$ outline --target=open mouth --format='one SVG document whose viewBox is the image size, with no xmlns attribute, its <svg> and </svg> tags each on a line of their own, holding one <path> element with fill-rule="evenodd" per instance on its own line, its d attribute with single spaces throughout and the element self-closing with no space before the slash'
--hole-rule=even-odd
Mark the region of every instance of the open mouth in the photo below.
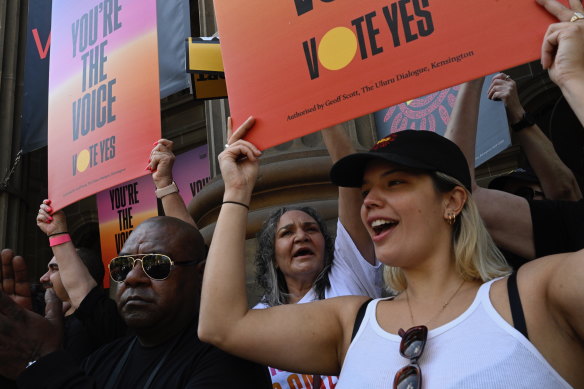
<svg viewBox="0 0 584 389">
<path fill-rule="evenodd" d="M 389 230 L 394 227 L 399 223 L 395 221 L 386 220 L 382 219 L 376 219 L 378 220 L 374 220 L 371 224 L 371 228 L 373 229 L 374 233 L 375 236 L 379 235 L 388 230 Z"/>
<path fill-rule="evenodd" d="M 303 256 L 314 255 L 314 252 L 311 250 L 307 248 L 300 248 L 300 249 L 296 251 L 293 255 L 294 258 Z"/>
</svg>

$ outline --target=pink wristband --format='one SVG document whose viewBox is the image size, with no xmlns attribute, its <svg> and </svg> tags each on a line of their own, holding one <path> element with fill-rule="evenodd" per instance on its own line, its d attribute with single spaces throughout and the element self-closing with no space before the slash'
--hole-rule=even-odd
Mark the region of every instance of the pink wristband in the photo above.
<svg viewBox="0 0 584 389">
<path fill-rule="evenodd" d="M 71 241 L 70 235 L 68 234 L 64 234 L 55 236 L 49 238 L 50 247 L 51 247 L 63 244 Z"/>
</svg>

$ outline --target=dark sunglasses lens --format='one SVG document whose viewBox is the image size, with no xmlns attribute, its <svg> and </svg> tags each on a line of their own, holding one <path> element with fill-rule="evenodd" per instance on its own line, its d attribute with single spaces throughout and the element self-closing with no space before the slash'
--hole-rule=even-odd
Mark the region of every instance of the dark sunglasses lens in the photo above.
<svg viewBox="0 0 584 389">
<path fill-rule="evenodd" d="M 427 328 L 423 326 L 418 326 L 410 329 L 405 333 L 400 344 L 400 354 L 406 358 L 411 359 L 416 359 L 420 357 L 424 349 L 427 337 Z"/>
<path fill-rule="evenodd" d="M 117 257 L 111 260 L 109 265 L 110 273 L 112 279 L 117 282 L 123 282 L 128 274 L 133 268 L 134 260 L 132 257 Z"/>
<path fill-rule="evenodd" d="M 153 255 L 147 255 L 142 258 L 143 268 L 145 272 L 150 278 L 160 280 L 167 278 L 170 273 L 171 267 L 171 263 L 170 258 L 164 255 L 155 254 Z"/>
<path fill-rule="evenodd" d="M 418 366 L 413 364 L 411 364 L 404 367 L 398 371 L 394 379 L 393 388 L 396 389 L 417 389 L 421 388 L 421 372 Z"/>
</svg>

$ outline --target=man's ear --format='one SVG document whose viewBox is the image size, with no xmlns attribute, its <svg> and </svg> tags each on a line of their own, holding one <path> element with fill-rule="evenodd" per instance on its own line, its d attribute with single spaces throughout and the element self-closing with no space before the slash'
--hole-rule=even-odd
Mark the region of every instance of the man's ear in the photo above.
<svg viewBox="0 0 584 389">
<path fill-rule="evenodd" d="M 448 220 L 451 215 L 454 215 L 454 217 L 458 216 L 461 212 L 468 199 L 468 195 L 466 190 L 460 186 L 455 186 L 452 190 L 445 194 L 445 202 L 444 213 L 443 217 Z"/>
</svg>

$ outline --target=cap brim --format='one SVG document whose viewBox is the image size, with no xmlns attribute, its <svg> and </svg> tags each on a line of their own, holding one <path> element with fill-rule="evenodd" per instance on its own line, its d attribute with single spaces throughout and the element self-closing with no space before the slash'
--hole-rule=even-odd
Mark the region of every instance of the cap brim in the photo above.
<svg viewBox="0 0 584 389">
<path fill-rule="evenodd" d="M 343 187 L 362 187 L 364 171 L 370 161 L 375 160 L 381 160 L 386 161 L 410 168 L 434 171 L 437 169 L 431 166 L 401 155 L 393 153 L 366 152 L 362 152 L 349 155 L 342 158 L 333 165 L 330 172 L 330 178 L 333 184 Z"/>
</svg>

